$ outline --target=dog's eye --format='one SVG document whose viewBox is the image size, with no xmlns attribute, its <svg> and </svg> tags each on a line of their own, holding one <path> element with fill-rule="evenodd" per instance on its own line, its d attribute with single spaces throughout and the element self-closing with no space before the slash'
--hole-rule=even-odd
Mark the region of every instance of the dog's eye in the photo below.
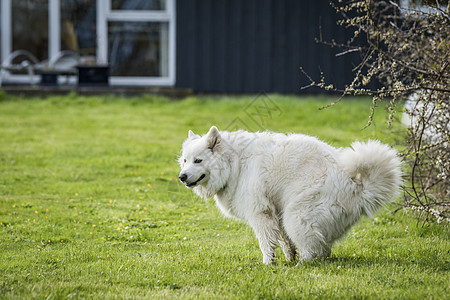
<svg viewBox="0 0 450 300">
<path fill-rule="evenodd" d="M 184 163 L 186 163 L 186 159 L 184 159 Z"/>
<path fill-rule="evenodd" d="M 202 162 L 202 159 L 195 159 L 194 162 L 195 163 L 197 164 Z"/>
</svg>

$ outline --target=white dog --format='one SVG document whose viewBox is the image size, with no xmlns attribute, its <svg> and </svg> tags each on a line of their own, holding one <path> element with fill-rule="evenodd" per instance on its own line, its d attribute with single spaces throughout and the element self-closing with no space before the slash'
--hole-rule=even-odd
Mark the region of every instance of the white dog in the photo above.
<svg viewBox="0 0 450 300">
<path fill-rule="evenodd" d="M 337 149 L 313 137 L 299 134 L 288 135 L 268 132 L 252 133 L 244 131 L 228 132 L 224 131 L 220 132 L 213 126 L 205 136 L 199 136 L 190 131 L 188 137 L 183 144 L 182 151 L 179 161 L 181 168 L 179 179 L 200 196 L 206 199 L 213 197 L 218 207 L 225 216 L 235 217 L 245 221 L 253 228 L 263 254 L 263 263 L 269 264 L 274 262 L 275 247 L 279 243 L 288 261 L 294 258 L 297 250 L 301 261 L 330 256 L 332 244 L 364 215 L 372 216 L 375 210 L 390 200 L 397 191 L 401 182 L 401 162 L 395 150 L 377 141 L 370 141 L 366 143 L 354 142 L 351 148 Z"/>
</svg>

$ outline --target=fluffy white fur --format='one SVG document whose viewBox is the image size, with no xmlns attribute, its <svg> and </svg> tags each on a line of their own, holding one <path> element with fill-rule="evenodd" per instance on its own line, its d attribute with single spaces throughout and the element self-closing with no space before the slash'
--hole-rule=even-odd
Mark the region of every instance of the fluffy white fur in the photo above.
<svg viewBox="0 0 450 300">
<path fill-rule="evenodd" d="M 252 133 L 244 131 L 228 132 L 224 131 L 220 132 L 213 126 L 205 136 L 198 136 L 189 130 L 189 136 L 183 144 L 182 151 L 179 161 L 181 168 L 180 179 L 197 194 L 206 199 L 213 197 L 218 207 L 225 216 L 233 217 L 246 221 L 253 229 L 259 242 L 265 264 L 274 263 L 275 248 L 280 245 L 288 261 L 294 258 L 297 250 L 301 261 L 330 255 L 333 243 L 364 215 L 372 216 L 376 209 L 389 201 L 399 188 L 401 181 L 401 162 L 395 150 L 377 141 L 370 141 L 366 143 L 354 142 L 351 148 L 337 149 L 313 137 L 300 134 L 292 134 L 288 135 L 268 132 Z"/>
</svg>

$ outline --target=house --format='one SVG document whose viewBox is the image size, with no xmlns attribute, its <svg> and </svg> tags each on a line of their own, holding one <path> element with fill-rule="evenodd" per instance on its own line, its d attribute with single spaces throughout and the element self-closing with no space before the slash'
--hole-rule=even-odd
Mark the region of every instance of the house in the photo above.
<svg viewBox="0 0 450 300">
<path fill-rule="evenodd" d="M 360 58 L 356 53 L 335 57 L 339 50 L 314 41 L 321 36 L 325 40 L 347 41 L 354 33 L 335 24 L 340 17 L 330 5 L 328 0 L 155 0 L 2 0 L 0 9 L 1 27 L 0 39 L 1 61 L 5 61 L 16 50 L 28 50 L 39 62 L 50 61 L 64 51 L 71 51 L 77 54 L 80 65 L 109 66 L 109 84 L 113 86 L 152 86 L 188 89 L 202 93 L 253 93 L 257 92 L 300 93 L 300 88 L 308 84 L 308 79 L 300 72 L 300 67 L 317 80 L 322 70 L 329 81 L 340 87 L 350 83 L 353 76 L 352 70 Z M 28 84 L 32 81 L 40 82 L 40 75 L 32 76 L 25 71 L 13 72 L 2 70 L 2 84 Z M 68 75 L 67 83 L 76 84 L 76 77 Z"/>
</svg>

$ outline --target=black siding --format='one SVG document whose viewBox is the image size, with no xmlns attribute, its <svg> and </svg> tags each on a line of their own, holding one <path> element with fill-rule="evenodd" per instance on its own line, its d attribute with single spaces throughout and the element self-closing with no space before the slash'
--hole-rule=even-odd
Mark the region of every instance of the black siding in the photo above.
<svg viewBox="0 0 450 300">
<path fill-rule="evenodd" d="M 347 41 L 352 34 L 335 23 L 340 17 L 331 7 L 328 0 L 307 1 L 281 0 L 177 0 L 177 61 L 176 88 L 190 88 L 197 92 L 222 92 L 239 93 L 243 92 L 310 93 L 319 91 L 311 89 L 301 91 L 300 88 L 308 84 L 307 78 L 301 74 L 299 68 L 303 67 L 314 79 L 320 80 L 320 69 L 324 73 L 328 81 L 336 84 L 341 88 L 352 81 L 352 69 L 359 60 L 358 54 L 334 57 L 341 50 L 316 43 L 314 39 L 319 37 L 319 29 L 321 25 L 324 40 Z"/>
</svg>

